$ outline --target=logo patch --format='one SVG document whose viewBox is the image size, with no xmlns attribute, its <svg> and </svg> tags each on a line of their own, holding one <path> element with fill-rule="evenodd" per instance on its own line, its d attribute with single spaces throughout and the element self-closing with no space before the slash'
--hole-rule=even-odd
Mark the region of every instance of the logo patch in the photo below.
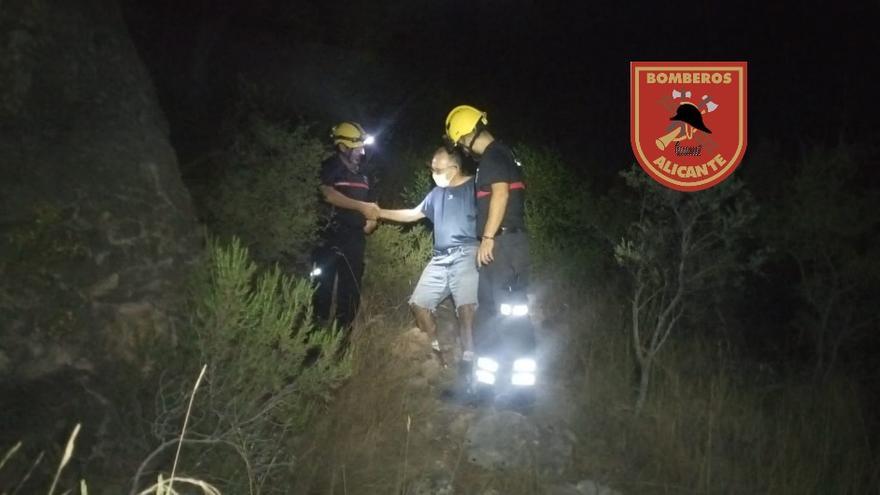
<svg viewBox="0 0 880 495">
<path fill-rule="evenodd" d="M 741 162 L 747 143 L 747 76 L 747 62 L 631 62 L 631 145 L 638 163 L 652 177 L 665 186 L 682 191 L 696 191 L 712 187 L 727 178 Z"/>
</svg>

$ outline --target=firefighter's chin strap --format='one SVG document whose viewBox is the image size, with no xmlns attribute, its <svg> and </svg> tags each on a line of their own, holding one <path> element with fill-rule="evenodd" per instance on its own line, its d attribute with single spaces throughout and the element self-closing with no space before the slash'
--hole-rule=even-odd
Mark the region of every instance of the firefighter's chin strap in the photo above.
<svg viewBox="0 0 880 495">
<path fill-rule="evenodd" d="M 466 146 L 468 152 L 473 155 L 474 154 L 473 147 L 476 140 L 482 132 L 483 132 L 484 128 L 482 124 L 478 122 L 473 136 L 470 141 Z"/>
</svg>

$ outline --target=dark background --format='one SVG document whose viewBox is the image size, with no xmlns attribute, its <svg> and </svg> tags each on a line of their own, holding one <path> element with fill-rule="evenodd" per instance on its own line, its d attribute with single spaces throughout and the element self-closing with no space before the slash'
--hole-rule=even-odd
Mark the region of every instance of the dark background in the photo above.
<svg viewBox="0 0 880 495">
<path fill-rule="evenodd" d="M 429 150 L 440 144 L 445 116 L 452 107 L 466 102 L 488 112 L 492 132 L 505 141 L 554 148 L 584 180 L 586 192 L 613 197 L 622 185 L 617 173 L 634 163 L 629 141 L 629 62 L 653 60 L 748 61 L 748 150 L 736 174 L 745 179 L 760 205 L 772 206 L 805 151 L 817 147 L 851 147 L 859 166 L 858 185 L 868 191 L 878 189 L 875 60 L 880 40 L 873 27 L 880 11 L 877 2 L 723 2 L 719 3 L 478 1 L 395 0 L 384 2 L 257 1 L 191 2 L 129 0 L 123 4 L 130 31 L 156 83 L 185 179 L 191 186 L 216 172 L 202 157 L 223 144 L 222 122 L 243 99 L 242 82 L 261 87 L 262 109 L 270 108 L 276 118 L 308 121 L 323 131 L 340 120 L 355 119 L 380 136 L 373 163 L 380 178 L 411 173 L 400 163 L 401 152 Z M 772 275 L 751 279 L 736 310 L 744 322 L 744 339 L 756 354 L 779 359 L 778 347 L 793 337 L 788 326 L 794 306 L 792 286 L 798 275 L 793 265 L 770 263 L 765 270 Z M 390 180 L 384 184 L 398 194 L 400 183 Z"/>
<path fill-rule="evenodd" d="M 315 74 L 303 74 L 291 52 L 306 53 L 327 59 L 326 82 L 344 82 L 355 88 L 352 97 L 327 99 L 319 108 L 303 108 L 295 99 L 277 102 L 279 110 L 328 124 L 339 119 L 359 119 L 370 129 L 394 128 L 382 137 L 421 143 L 439 137 L 447 110 L 465 102 L 486 110 L 496 134 L 507 140 L 546 144 L 560 149 L 571 164 L 592 175 L 607 177 L 633 161 L 629 145 L 629 62 L 633 60 L 744 60 L 748 62 L 749 145 L 752 150 L 771 142 L 784 152 L 811 143 L 870 142 L 876 141 L 874 78 L 879 39 L 872 26 L 880 12 L 877 2 L 725 2 L 711 3 L 637 2 L 439 1 L 337 2 L 303 1 L 128 1 L 125 13 L 140 50 L 153 74 L 173 130 L 173 138 L 184 162 L 225 109 L 234 104 L 239 76 L 259 84 L 314 79 Z"/>
</svg>

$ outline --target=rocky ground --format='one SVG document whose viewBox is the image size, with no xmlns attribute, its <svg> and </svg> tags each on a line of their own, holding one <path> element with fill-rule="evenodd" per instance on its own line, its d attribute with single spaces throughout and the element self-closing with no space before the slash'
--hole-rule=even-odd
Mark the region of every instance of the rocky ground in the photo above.
<svg viewBox="0 0 880 495">
<path fill-rule="evenodd" d="M 447 367 L 430 352 L 426 335 L 402 321 L 401 330 L 389 331 L 389 321 L 379 317 L 355 333 L 355 374 L 322 422 L 309 437 L 302 462 L 309 467 L 295 493 L 447 495 L 504 495 L 529 494 L 613 495 L 621 493 L 576 471 L 574 462 L 579 449 L 588 448 L 569 426 L 577 412 L 564 384 L 552 381 L 552 369 L 542 377 L 534 406 L 527 408 L 497 403 L 476 405 L 462 400 L 454 391 L 457 362 L 454 320 L 451 308 L 441 308 L 439 333 Z M 547 344 L 538 351 L 550 364 L 553 351 Z"/>
</svg>

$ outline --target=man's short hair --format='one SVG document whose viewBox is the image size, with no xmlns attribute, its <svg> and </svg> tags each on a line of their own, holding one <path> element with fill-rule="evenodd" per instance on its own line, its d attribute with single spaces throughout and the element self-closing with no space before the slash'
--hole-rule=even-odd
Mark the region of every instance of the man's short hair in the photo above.
<svg viewBox="0 0 880 495">
<path fill-rule="evenodd" d="M 461 171 L 462 167 L 462 157 L 458 152 L 454 150 L 450 150 L 444 146 L 440 146 L 435 152 L 434 156 L 445 155 L 447 156 L 451 163 L 451 165 L 457 166 Z"/>
</svg>

